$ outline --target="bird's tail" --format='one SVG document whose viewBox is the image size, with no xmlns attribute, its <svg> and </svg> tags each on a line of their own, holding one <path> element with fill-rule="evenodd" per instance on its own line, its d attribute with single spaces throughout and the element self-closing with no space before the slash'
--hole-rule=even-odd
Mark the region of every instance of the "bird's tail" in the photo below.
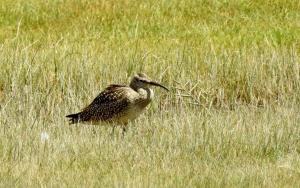
<svg viewBox="0 0 300 188">
<path fill-rule="evenodd" d="M 79 123 L 80 121 L 80 113 L 76 113 L 74 114 L 70 114 L 65 117 L 70 118 L 69 121 L 70 125 L 71 124 Z"/>
</svg>

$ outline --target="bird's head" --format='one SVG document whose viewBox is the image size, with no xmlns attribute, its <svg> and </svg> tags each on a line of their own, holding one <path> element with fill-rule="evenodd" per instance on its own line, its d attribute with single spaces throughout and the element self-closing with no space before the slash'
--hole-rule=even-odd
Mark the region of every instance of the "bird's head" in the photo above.
<svg viewBox="0 0 300 188">
<path fill-rule="evenodd" d="M 135 75 L 132 79 L 130 85 L 130 87 L 134 89 L 134 90 L 138 90 L 140 88 L 149 88 L 151 86 L 157 86 L 162 88 L 168 91 L 170 91 L 166 87 L 156 82 L 151 80 L 146 74 L 142 73 L 139 73 Z"/>
</svg>

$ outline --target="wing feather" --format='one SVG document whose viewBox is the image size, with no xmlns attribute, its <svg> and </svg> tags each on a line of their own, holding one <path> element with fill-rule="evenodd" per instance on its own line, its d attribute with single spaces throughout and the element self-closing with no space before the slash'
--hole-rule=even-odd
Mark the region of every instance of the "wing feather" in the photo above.
<svg viewBox="0 0 300 188">
<path fill-rule="evenodd" d="M 129 100 L 126 96 L 126 87 L 128 86 L 120 85 L 110 85 L 96 97 L 91 104 L 84 108 L 82 112 L 80 113 L 81 121 L 107 121 L 111 120 L 116 117 L 120 116 L 125 110 L 128 106 L 130 101 Z"/>
</svg>

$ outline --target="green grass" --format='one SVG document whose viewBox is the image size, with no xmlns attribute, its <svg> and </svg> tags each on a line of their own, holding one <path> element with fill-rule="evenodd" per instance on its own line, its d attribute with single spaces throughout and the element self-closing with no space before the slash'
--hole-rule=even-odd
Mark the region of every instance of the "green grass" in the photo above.
<svg viewBox="0 0 300 188">
<path fill-rule="evenodd" d="M 0 187 L 44 186 L 57 187 L 90 187 L 94 186 L 127 187 L 300 187 L 300 113 L 300 55 L 300 4 L 297 0 L 253 1 L 232 0 L 216 1 L 171 0 L 167 1 L 142 1 L 123 0 L 119 1 L 73 0 L 58 1 L 18 0 L 14 1 L 2 0 L 0 9 Z M 79 110 L 90 102 L 109 83 L 127 83 L 135 72 L 143 72 L 172 89 L 169 93 L 155 88 L 156 98 L 144 114 L 130 124 L 125 137 L 121 137 L 121 129 L 111 136 L 112 127 L 83 125 L 69 126 L 65 115 Z M 49 133 L 49 141 L 40 141 L 43 131 Z"/>
</svg>

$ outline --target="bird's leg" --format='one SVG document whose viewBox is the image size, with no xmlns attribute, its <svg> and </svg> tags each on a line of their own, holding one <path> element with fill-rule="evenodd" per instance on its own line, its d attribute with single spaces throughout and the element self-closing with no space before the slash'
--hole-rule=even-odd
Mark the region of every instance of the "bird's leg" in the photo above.
<svg viewBox="0 0 300 188">
<path fill-rule="evenodd" d="M 127 123 L 123 125 L 122 128 L 122 132 L 123 138 L 125 135 L 125 133 L 127 129 L 126 130 L 127 126 Z"/>
<path fill-rule="evenodd" d="M 112 129 L 111 136 L 113 136 L 115 128 L 115 125 L 113 125 Z"/>
<path fill-rule="evenodd" d="M 92 132 L 95 136 L 96 134 L 96 132 L 95 127 L 92 127 Z"/>
<path fill-rule="evenodd" d="M 124 136 L 126 131 L 126 127 L 123 127 L 122 130 L 122 135 Z"/>
</svg>

